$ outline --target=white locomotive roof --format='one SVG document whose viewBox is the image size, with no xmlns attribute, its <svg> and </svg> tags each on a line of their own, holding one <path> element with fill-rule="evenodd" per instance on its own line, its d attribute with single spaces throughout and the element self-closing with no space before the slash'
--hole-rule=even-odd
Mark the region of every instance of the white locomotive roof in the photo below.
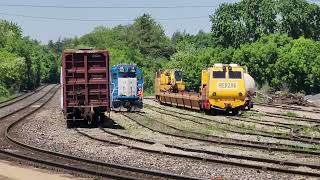
<svg viewBox="0 0 320 180">
<path fill-rule="evenodd" d="M 223 67 L 223 64 L 221 63 L 216 63 L 218 64 L 214 64 L 214 67 Z"/>
<path fill-rule="evenodd" d="M 238 67 L 241 65 L 237 64 L 233 64 L 235 63 L 229 64 L 216 63 L 215 65 L 214 63 L 214 67 L 221 67 L 225 66 Z"/>
<path fill-rule="evenodd" d="M 231 64 L 228 66 L 235 67 L 239 67 L 239 65 L 237 64 Z"/>
</svg>

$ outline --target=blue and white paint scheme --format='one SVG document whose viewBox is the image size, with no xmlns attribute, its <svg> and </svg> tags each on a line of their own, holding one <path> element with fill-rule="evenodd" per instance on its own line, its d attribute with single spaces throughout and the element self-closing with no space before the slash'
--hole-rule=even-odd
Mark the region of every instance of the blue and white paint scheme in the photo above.
<svg viewBox="0 0 320 180">
<path fill-rule="evenodd" d="M 131 111 L 137 111 L 143 108 L 143 82 L 144 84 L 143 75 L 141 69 L 135 65 L 123 64 L 112 66 L 111 71 L 111 106 L 113 110 L 118 111 L 124 111 L 122 110 Z"/>
</svg>

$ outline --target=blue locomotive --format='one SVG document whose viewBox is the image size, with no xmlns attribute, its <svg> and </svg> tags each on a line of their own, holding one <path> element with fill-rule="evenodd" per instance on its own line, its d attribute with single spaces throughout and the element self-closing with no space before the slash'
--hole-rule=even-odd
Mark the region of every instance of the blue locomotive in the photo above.
<svg viewBox="0 0 320 180">
<path fill-rule="evenodd" d="M 131 111 L 138 111 L 143 108 L 143 85 L 144 81 L 141 69 L 134 65 L 125 64 L 121 64 L 112 67 L 111 72 L 111 106 L 113 110 L 118 111 L 124 111 L 122 110 Z"/>
</svg>

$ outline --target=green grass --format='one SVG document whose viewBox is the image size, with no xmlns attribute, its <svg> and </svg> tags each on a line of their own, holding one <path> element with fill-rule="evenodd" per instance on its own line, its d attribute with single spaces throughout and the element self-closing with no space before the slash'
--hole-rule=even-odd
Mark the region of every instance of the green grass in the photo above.
<svg viewBox="0 0 320 180">
<path fill-rule="evenodd" d="M 218 133 L 222 132 L 221 128 L 219 126 L 215 125 L 210 125 L 206 127 L 201 129 L 200 130 L 201 133 L 207 135 L 211 135 L 212 133 L 216 133 L 220 132 Z"/>
<path fill-rule="evenodd" d="M 264 114 L 260 113 L 258 113 L 250 111 L 244 111 L 241 115 L 241 116 L 246 117 L 261 117 L 266 116 Z"/>
<path fill-rule="evenodd" d="M 255 132 L 256 128 L 256 124 L 252 124 L 254 125 L 249 125 L 248 124 L 247 129 L 254 130 Z"/>
<path fill-rule="evenodd" d="M 2 96 L 0 98 L 0 103 L 1 103 L 7 100 L 13 99 L 15 96 L 16 95 L 11 95 L 9 96 L 4 96 L 6 97 Z"/>
<path fill-rule="evenodd" d="M 315 133 L 320 133 L 320 132 L 319 128 L 315 127 L 304 127 L 300 129 L 300 132 L 305 135 L 310 136 L 311 136 Z"/>
<path fill-rule="evenodd" d="M 313 148 L 317 151 L 320 151 L 320 145 L 313 145 L 312 148 Z"/>
<path fill-rule="evenodd" d="M 298 117 L 298 115 L 296 113 L 292 112 L 287 112 L 285 115 L 289 117 Z"/>
</svg>

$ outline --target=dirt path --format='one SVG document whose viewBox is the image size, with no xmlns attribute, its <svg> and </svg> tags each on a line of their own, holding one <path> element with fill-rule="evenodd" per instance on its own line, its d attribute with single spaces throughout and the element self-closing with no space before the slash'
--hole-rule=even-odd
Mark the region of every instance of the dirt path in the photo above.
<svg viewBox="0 0 320 180">
<path fill-rule="evenodd" d="M 49 180 L 58 180 L 56 179 L 63 180 L 68 180 L 75 179 L 75 178 L 68 175 L 58 174 L 54 174 L 48 171 L 42 169 L 38 169 L 29 167 L 16 166 L 12 163 L 7 161 L 0 161 L 0 180 Z"/>
</svg>

